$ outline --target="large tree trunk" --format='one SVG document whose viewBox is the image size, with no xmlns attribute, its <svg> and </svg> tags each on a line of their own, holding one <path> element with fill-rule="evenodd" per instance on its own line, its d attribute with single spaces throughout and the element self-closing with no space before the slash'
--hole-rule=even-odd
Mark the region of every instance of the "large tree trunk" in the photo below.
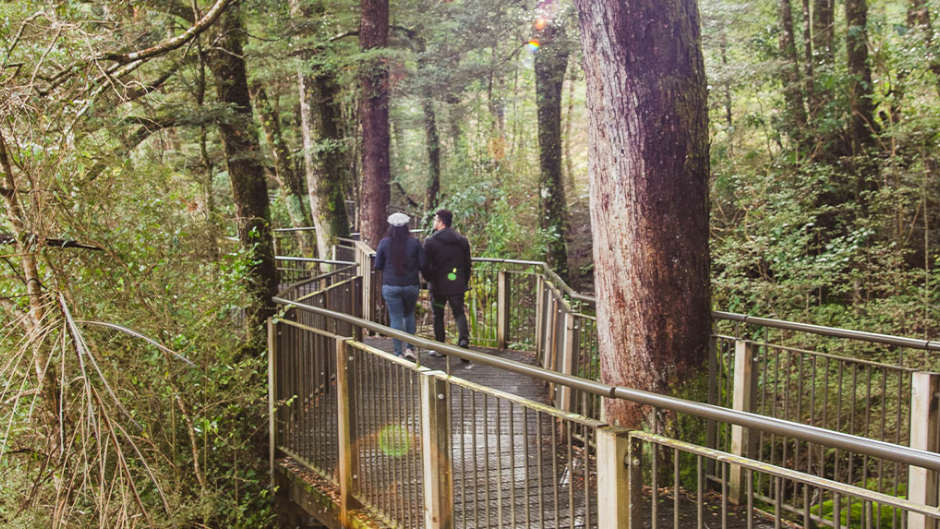
<svg viewBox="0 0 940 529">
<path fill-rule="evenodd" d="M 849 122 L 849 145 L 851 154 L 858 154 L 862 152 L 874 142 L 875 123 L 873 118 L 874 108 L 872 97 L 872 82 L 871 71 L 868 61 L 867 36 L 867 0 L 845 0 L 845 12 L 847 28 L 846 39 L 847 62 L 849 77 L 849 100 L 851 116 Z"/>
<path fill-rule="evenodd" d="M 271 150 L 271 154 L 274 164 L 274 177 L 278 184 L 281 196 L 285 203 L 293 227 L 302 227 L 309 226 L 310 222 L 304 207 L 304 192 L 302 182 L 293 165 L 290 154 L 281 132 L 280 121 L 276 106 L 271 103 L 263 86 L 258 86 L 255 91 L 255 95 L 264 133 Z M 310 248 L 302 231 L 295 231 L 294 236 L 302 255 L 310 255 Z"/>
<path fill-rule="evenodd" d="M 597 317 L 602 378 L 605 383 L 664 393 L 697 372 L 706 356 L 711 328 L 708 264 L 708 150 L 705 76 L 700 44 L 699 17 L 695 0 L 577 0 L 584 48 L 594 50 L 584 57 L 590 125 L 591 208 L 597 303 Z M 645 416 L 640 407 L 626 401 L 605 398 L 607 421 L 629 427 L 637 426 Z"/>
<path fill-rule="evenodd" d="M 252 337 L 260 341 L 265 333 L 265 320 L 274 313 L 271 298 L 276 292 L 277 282 L 270 223 L 268 196 L 263 168 L 260 162 L 260 149 L 252 114 L 242 43 L 246 35 L 238 9 L 232 8 L 221 17 L 212 49 L 209 53 L 208 64 L 213 74 L 219 102 L 231 106 L 231 112 L 219 121 L 219 130 L 223 145 L 236 208 L 238 231 L 240 242 L 250 252 L 251 264 L 248 274 L 250 300 L 246 309 L 247 320 Z"/>
<path fill-rule="evenodd" d="M 794 29 L 791 4 L 789 0 L 780 0 L 778 6 L 779 20 L 781 29 L 779 37 L 780 52 L 784 62 L 782 69 L 782 78 L 786 108 L 785 113 L 784 127 L 800 144 L 805 136 L 805 128 L 807 121 L 804 105 L 794 33 Z"/>
<path fill-rule="evenodd" d="M 547 262 L 562 279 L 568 280 L 568 271 L 566 237 L 567 233 L 567 216 L 561 154 L 561 107 L 562 91 L 569 51 L 563 27 L 547 24 L 539 34 L 541 46 L 536 53 L 534 61 L 539 150 L 540 148 L 540 226 L 550 237 L 547 250 Z"/>
<path fill-rule="evenodd" d="M 390 198 L 388 66 L 384 60 L 378 59 L 363 65 L 360 78 L 361 86 L 360 117 L 362 140 L 362 176 L 360 196 L 360 231 L 362 240 L 376 247 L 387 228 L 386 217 Z M 389 26 L 389 13 L 388 0 L 360 0 L 361 16 L 359 36 L 360 48 L 364 51 L 387 46 Z"/>
</svg>

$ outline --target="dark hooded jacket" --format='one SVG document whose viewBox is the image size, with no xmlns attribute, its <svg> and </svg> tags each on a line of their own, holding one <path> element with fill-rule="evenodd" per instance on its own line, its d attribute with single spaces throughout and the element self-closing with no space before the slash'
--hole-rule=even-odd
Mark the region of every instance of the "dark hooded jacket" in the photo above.
<svg viewBox="0 0 940 529">
<path fill-rule="evenodd" d="M 426 239 L 424 246 L 425 254 L 425 265 L 422 269 L 422 273 L 426 280 L 431 283 L 431 289 L 435 296 L 449 296 L 461 294 L 468 290 L 471 271 L 471 260 L 469 243 L 467 239 L 450 228 L 445 228 L 436 232 Z"/>
</svg>

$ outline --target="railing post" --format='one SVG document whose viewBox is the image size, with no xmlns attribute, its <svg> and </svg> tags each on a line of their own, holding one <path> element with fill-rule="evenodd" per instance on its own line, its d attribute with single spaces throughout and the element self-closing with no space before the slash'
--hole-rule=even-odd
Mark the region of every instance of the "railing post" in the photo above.
<svg viewBox="0 0 940 529">
<path fill-rule="evenodd" d="M 938 427 L 940 427 L 940 406 L 938 406 L 938 391 L 940 391 L 940 373 L 919 372 L 912 374 L 911 393 L 910 447 L 933 452 L 940 452 L 940 439 L 938 439 Z M 919 467 L 909 466 L 908 500 L 925 505 L 937 506 L 938 494 L 938 480 L 936 472 Z M 920 514 L 908 513 L 908 529 L 937 529 L 937 521 Z"/>
<path fill-rule="evenodd" d="M 337 432 L 338 450 L 337 473 L 339 488 L 339 517 L 342 524 L 347 527 L 349 511 L 357 507 L 354 497 L 357 487 L 357 476 L 354 471 L 358 466 L 358 452 L 355 448 L 354 443 L 355 438 L 353 412 L 355 404 L 354 399 L 355 392 L 350 391 L 349 364 L 352 358 L 347 351 L 347 337 L 336 337 L 335 342 L 336 376 L 337 408 Z"/>
<path fill-rule="evenodd" d="M 628 439 L 628 446 L 627 462 L 628 466 L 628 492 L 629 504 L 627 515 L 627 522 L 626 529 L 641 528 L 640 515 L 643 495 L 642 462 L 642 441 L 638 439 Z M 653 452 L 655 458 L 655 448 Z"/>
<path fill-rule="evenodd" d="M 751 412 L 754 375 L 753 366 L 753 349 L 750 343 L 744 340 L 735 340 L 733 398 L 733 409 L 740 411 Z M 749 429 L 738 425 L 732 425 L 731 432 L 731 452 L 736 455 L 750 458 L 750 434 Z M 739 505 L 746 492 L 742 490 L 744 482 L 744 473 L 742 467 L 735 465 L 731 465 L 729 479 L 729 502 Z"/>
<path fill-rule="evenodd" d="M 497 314 L 498 318 L 497 327 L 497 347 L 500 349 L 505 349 L 509 338 L 510 303 L 509 279 L 506 270 L 499 270 L 497 276 Z"/>
<path fill-rule="evenodd" d="M 597 487 L 598 529 L 628 529 L 630 522 L 630 484 L 628 471 L 629 431 L 623 428 L 609 427 L 602 427 L 597 429 Z"/>
<path fill-rule="evenodd" d="M 576 356 L 577 339 L 576 320 L 574 315 L 570 312 L 566 312 L 564 316 L 564 338 L 561 362 L 561 369 L 562 373 L 569 376 L 573 374 L 574 360 Z M 559 388 L 559 398 L 560 408 L 565 411 L 573 412 L 572 399 L 572 391 L 570 387 L 563 385 Z"/>
<path fill-rule="evenodd" d="M 536 308 L 535 331 L 535 350 L 537 354 L 541 354 L 542 349 L 544 329 L 545 309 L 543 300 L 544 296 L 545 285 L 543 275 L 538 274 L 536 284 Z"/>
<path fill-rule="evenodd" d="M 422 437 L 425 529 L 453 529 L 453 479 L 450 443 L 451 434 L 447 382 L 435 376 L 443 373 L 439 371 L 420 373 Z"/>
<path fill-rule="evenodd" d="M 276 374 L 276 361 L 277 357 L 276 348 L 276 326 L 272 318 L 268 318 L 267 321 L 268 377 L 268 400 L 269 434 L 269 469 L 270 483 L 272 490 L 275 485 L 275 462 L 277 441 L 276 434 Z"/>
</svg>

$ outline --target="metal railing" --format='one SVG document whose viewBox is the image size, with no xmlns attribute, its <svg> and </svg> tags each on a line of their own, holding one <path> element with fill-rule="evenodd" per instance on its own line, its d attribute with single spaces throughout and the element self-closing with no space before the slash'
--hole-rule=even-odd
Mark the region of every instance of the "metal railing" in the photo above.
<svg viewBox="0 0 940 529">
<path fill-rule="evenodd" d="M 313 354 L 337 357 L 334 365 L 328 360 L 303 364 L 317 376 L 292 375 L 298 380 L 312 380 L 309 388 L 299 390 L 300 397 L 290 399 L 289 392 L 277 392 L 288 410 L 279 412 L 281 420 L 301 421 L 311 403 L 328 408 L 313 417 L 337 414 L 336 435 L 354 448 L 348 464 L 349 483 L 344 488 L 374 515 L 392 524 L 420 528 L 421 510 L 459 527 L 513 527 L 548 516 L 578 527 L 607 527 L 603 520 L 617 517 L 598 506 L 608 506 L 610 491 L 603 482 L 628 490 L 623 494 L 642 494 L 638 482 L 603 475 L 606 471 L 623 472 L 610 458 L 609 445 L 598 440 L 609 429 L 598 421 L 467 383 L 441 372 L 432 372 L 340 336 L 334 336 L 332 342 L 309 337 L 306 347 Z M 279 298 L 275 301 L 338 328 L 345 325 L 358 329 L 358 333 L 375 332 L 447 354 L 537 378 L 546 382 L 606 398 L 621 398 L 696 418 L 721 422 L 907 465 L 917 465 L 935 472 L 940 469 L 940 455 L 802 424 L 626 388 L 620 388 L 412 336 L 357 317 Z M 777 502 L 777 521 L 789 516 L 781 491 L 791 489 L 814 499 L 800 510 L 832 521 L 832 511 L 852 516 L 854 505 L 871 505 L 870 509 L 890 509 L 908 528 L 911 516 L 925 516 L 928 521 L 940 517 L 936 508 L 793 470 L 738 456 L 720 455 L 735 465 L 718 472 L 724 503 L 740 497 Z M 496 425 L 465 417 L 487 406 L 505 407 Z M 772 496 L 742 485 L 754 482 L 748 471 L 759 471 L 759 479 L 774 483 Z M 634 472 L 659 477 L 658 458 L 633 463 Z M 322 461 L 302 460 L 326 476 L 345 474 L 328 465 L 334 460 L 324 455 Z M 325 386 L 334 371 L 337 400 L 319 397 L 317 389 Z M 720 452 L 671 439 L 669 443 L 700 455 Z M 286 437 L 303 448 L 316 441 L 311 433 L 305 446 L 302 436 Z M 551 479 L 527 479 L 552 466 Z M 781 480 L 812 483 L 810 488 L 786 485 Z M 331 443 L 312 450 L 331 454 Z M 838 504 L 827 511 L 826 494 Z M 338 442 L 338 461 L 344 461 L 342 442 Z M 290 428 L 276 427 L 272 431 L 289 434 Z M 361 414 L 363 418 L 344 418 L 344 413 Z M 301 327 L 282 321 L 277 326 Z M 634 431 L 635 438 L 652 439 Z M 425 519 L 426 527 L 438 526 Z M 553 464 L 542 458 L 551 455 Z"/>
<path fill-rule="evenodd" d="M 536 349 L 541 369 L 508 365 L 499 366 L 541 378 L 551 386 L 551 404 L 559 410 L 600 424 L 601 398 L 626 398 L 676 412 L 677 424 L 684 413 L 705 424 L 708 448 L 734 452 L 734 457 L 751 456 L 755 464 L 777 466 L 812 476 L 879 491 L 890 496 L 920 495 L 922 505 L 936 504 L 936 486 L 919 493 L 908 489 L 921 478 L 907 473 L 912 460 L 901 446 L 907 443 L 919 419 L 910 420 L 911 412 L 927 421 L 922 428 L 928 439 L 940 437 L 940 423 L 929 398 L 923 412 L 913 411 L 914 370 L 783 345 L 723 335 L 714 335 L 715 353 L 710 372 L 712 376 L 711 401 L 724 407 L 686 404 L 675 407 L 676 401 L 598 384 L 596 326 L 590 296 L 572 296 L 572 291 L 540 262 L 477 258 L 467 304 L 473 344 L 487 347 Z M 379 287 L 381 278 L 371 270 L 373 252 L 360 241 L 348 241 L 345 248 L 334 253 L 370 272 L 358 278 L 357 291 L 336 297 L 350 308 L 339 312 L 363 315 L 369 324 L 303 309 L 295 317 L 309 319 L 303 325 L 315 328 L 345 320 L 347 336 L 367 331 L 393 337 L 395 332 L 371 322 L 385 320 Z M 737 483 L 732 497 L 753 495 L 762 509 L 776 502 L 788 514 L 827 509 L 819 491 L 807 498 L 804 490 L 792 485 L 777 489 L 777 477 L 763 477 L 751 482 L 752 488 L 742 489 L 742 465 L 734 465 L 731 478 L 721 474 L 723 467 L 706 461 L 704 475 L 708 481 L 729 488 L 731 480 Z M 737 326 L 757 324 L 780 330 L 873 341 L 867 342 L 934 350 L 936 342 L 889 337 L 750 317 L 714 313 Z M 493 359 L 477 358 L 467 351 L 405 335 L 397 337 L 423 347 L 493 365 Z M 410 507 L 376 498 L 364 503 L 392 518 L 414 510 Z M 592 433 L 575 432 L 572 442 L 584 445 L 589 458 L 595 439 Z M 316 306 L 338 308 L 324 290 L 312 297 Z M 923 481 L 936 484 L 936 475 L 931 470 Z M 296 298 L 278 300 L 295 309 Z M 740 410 L 729 416 L 726 407 Z M 593 385 L 584 385 L 584 379 L 594 379 Z M 592 483 L 589 471 L 584 482 Z M 402 476 L 406 468 L 393 471 Z M 749 359 L 737 358 L 744 351 Z"/>
</svg>

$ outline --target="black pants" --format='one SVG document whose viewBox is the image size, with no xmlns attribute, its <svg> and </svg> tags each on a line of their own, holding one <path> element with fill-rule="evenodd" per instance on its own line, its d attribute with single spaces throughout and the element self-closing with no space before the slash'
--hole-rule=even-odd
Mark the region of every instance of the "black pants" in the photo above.
<svg viewBox="0 0 940 529">
<path fill-rule="evenodd" d="M 449 303 L 453 314 L 458 332 L 458 345 L 466 348 L 469 344 L 469 334 L 467 320 L 464 311 L 464 294 L 450 295 L 437 295 L 432 290 L 431 294 L 432 300 L 433 322 L 435 340 L 443 342 L 445 339 L 445 334 L 444 317 L 445 305 Z"/>
</svg>

